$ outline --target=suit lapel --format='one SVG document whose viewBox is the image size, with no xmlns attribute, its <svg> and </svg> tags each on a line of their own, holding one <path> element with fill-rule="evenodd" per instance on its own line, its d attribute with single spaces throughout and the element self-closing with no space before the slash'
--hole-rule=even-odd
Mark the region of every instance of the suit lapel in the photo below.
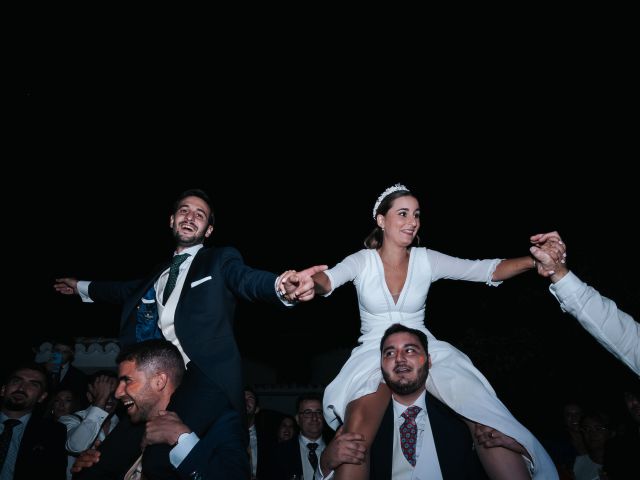
<svg viewBox="0 0 640 480">
<path fill-rule="evenodd" d="M 395 432 L 394 421 L 393 404 L 390 400 L 377 434 L 371 448 L 370 461 L 370 476 L 371 480 L 386 480 L 392 478 L 393 442 Z"/>
<path fill-rule="evenodd" d="M 32 460 L 32 451 L 36 446 L 37 440 L 41 431 L 39 427 L 39 421 L 32 412 L 32 415 L 26 425 L 16 458 L 15 473 L 18 473 L 23 467 L 19 467 L 20 464 L 23 464 Z"/>
<path fill-rule="evenodd" d="M 190 287 L 191 283 L 196 280 L 197 273 L 195 272 L 200 272 L 202 264 L 203 264 L 205 255 L 200 255 L 207 249 L 204 247 L 198 250 L 195 255 L 189 266 L 185 280 L 182 289 L 179 300 L 178 307 L 185 294 Z"/>
<path fill-rule="evenodd" d="M 427 408 L 437 454 L 443 478 L 465 478 L 463 472 L 467 472 L 468 453 L 471 449 L 471 443 L 466 441 L 469 437 L 467 427 L 457 417 L 449 408 L 427 392 Z"/>
<path fill-rule="evenodd" d="M 464 470 L 463 466 L 468 459 L 460 449 L 465 447 L 460 442 L 460 434 L 464 442 L 466 426 L 460 424 L 448 408 L 427 392 L 426 397 L 427 411 L 437 454 L 443 478 L 462 478 L 460 472 Z M 393 404 L 390 400 L 380 427 L 371 448 L 370 480 L 386 480 L 392 478 L 393 442 L 395 433 Z M 426 443 L 423 436 L 423 452 Z"/>
</svg>

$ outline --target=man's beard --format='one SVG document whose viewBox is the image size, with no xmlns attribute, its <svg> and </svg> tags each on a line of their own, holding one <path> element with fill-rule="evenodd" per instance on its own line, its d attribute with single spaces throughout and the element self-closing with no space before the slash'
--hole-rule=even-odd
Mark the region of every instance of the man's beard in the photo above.
<svg viewBox="0 0 640 480">
<path fill-rule="evenodd" d="M 204 233 L 197 233 L 191 236 L 186 239 L 182 237 L 179 231 L 175 231 L 173 236 L 176 243 L 176 245 L 183 247 L 189 247 L 203 243 L 205 237 Z"/>
<path fill-rule="evenodd" d="M 428 374 L 428 367 L 426 363 L 417 370 L 417 375 L 415 381 L 408 381 L 404 379 L 399 381 L 395 381 L 390 378 L 389 374 L 382 368 L 382 375 L 386 383 L 393 392 L 400 395 L 406 395 L 414 393 L 425 385 Z"/>
</svg>

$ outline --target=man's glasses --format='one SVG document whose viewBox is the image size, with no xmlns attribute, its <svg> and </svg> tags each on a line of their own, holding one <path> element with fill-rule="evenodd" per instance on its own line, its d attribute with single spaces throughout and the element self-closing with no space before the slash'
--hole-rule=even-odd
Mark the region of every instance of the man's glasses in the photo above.
<svg viewBox="0 0 640 480">
<path fill-rule="evenodd" d="M 305 418 L 311 418 L 314 416 L 316 416 L 320 418 L 323 418 L 323 414 L 322 410 L 312 410 L 308 409 L 298 413 L 301 415 Z"/>
<path fill-rule="evenodd" d="M 609 428 L 605 426 L 581 426 L 580 430 L 585 433 L 603 433 L 609 430 Z"/>
</svg>

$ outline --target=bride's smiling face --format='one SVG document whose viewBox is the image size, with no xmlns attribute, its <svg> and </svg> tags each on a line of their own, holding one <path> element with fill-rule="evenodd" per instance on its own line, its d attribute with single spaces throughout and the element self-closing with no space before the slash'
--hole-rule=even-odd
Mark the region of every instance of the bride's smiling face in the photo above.
<svg viewBox="0 0 640 480">
<path fill-rule="evenodd" d="M 396 198 L 393 202 L 390 208 L 384 216 L 380 215 L 377 218 L 378 224 L 384 231 L 385 240 L 390 240 L 405 246 L 411 245 L 415 238 L 420 227 L 420 207 L 416 198 L 410 195 L 406 195 Z"/>
</svg>

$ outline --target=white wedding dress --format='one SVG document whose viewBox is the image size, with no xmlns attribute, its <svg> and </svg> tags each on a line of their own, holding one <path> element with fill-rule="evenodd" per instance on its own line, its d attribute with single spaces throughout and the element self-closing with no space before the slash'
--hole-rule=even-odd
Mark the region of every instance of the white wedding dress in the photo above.
<svg viewBox="0 0 640 480">
<path fill-rule="evenodd" d="M 376 249 L 364 249 L 349 256 L 326 273 L 330 279 L 332 290 L 352 280 L 357 290 L 361 320 L 360 346 L 356 347 L 338 375 L 324 391 L 324 411 L 327 422 L 334 430 L 339 426 L 334 412 L 327 407 L 331 404 L 343 419 L 348 402 L 376 391 L 382 380 L 379 344 L 386 329 L 396 322 L 423 331 L 428 337 L 428 347 L 432 363 L 426 385 L 427 390 L 463 417 L 495 429 L 516 439 L 529 453 L 533 462 L 535 480 L 553 480 L 559 477 L 551 459 L 536 438 L 512 416 L 481 372 L 477 370 L 466 355 L 448 343 L 437 340 L 425 326 L 425 304 L 430 284 L 441 278 L 474 281 L 497 285 L 491 278 L 500 259 L 475 261 L 456 258 L 425 248 L 411 248 L 407 277 L 396 304 L 387 286 L 381 259 Z"/>
</svg>

